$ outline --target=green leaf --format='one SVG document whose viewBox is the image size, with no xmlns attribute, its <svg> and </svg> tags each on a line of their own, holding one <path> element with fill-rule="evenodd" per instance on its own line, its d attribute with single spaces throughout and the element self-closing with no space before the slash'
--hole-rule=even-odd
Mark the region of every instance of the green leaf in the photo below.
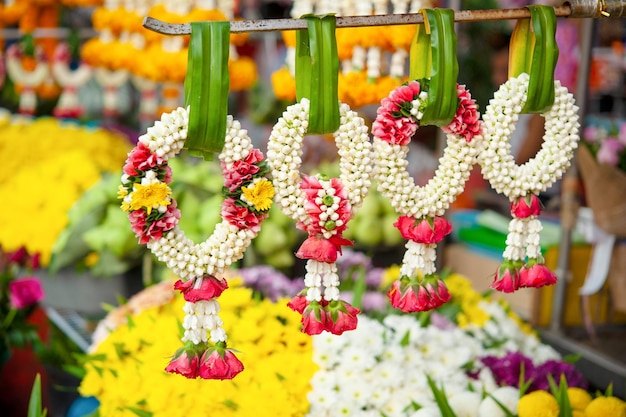
<svg viewBox="0 0 626 417">
<path fill-rule="evenodd" d="M 444 390 L 437 387 L 433 379 L 428 375 L 426 375 L 428 383 L 430 387 L 433 394 L 435 400 L 441 413 L 442 417 L 456 417 L 455 414 L 449 404 Z"/>
<path fill-rule="evenodd" d="M 428 102 L 423 114 L 421 124 L 428 125 L 445 126 L 449 124 L 456 112 L 458 104 L 456 83 L 458 78 L 458 61 L 456 56 L 457 40 L 454 30 L 454 11 L 450 9 L 437 8 L 423 10 L 425 23 L 419 25 L 411 46 L 410 57 L 410 79 L 415 80 L 429 79 L 428 88 Z"/>
<path fill-rule="evenodd" d="M 41 381 L 41 375 L 37 372 L 35 379 L 32 389 L 31 394 L 29 402 L 27 417 L 45 417 L 47 413 L 47 409 L 42 411 L 42 404 Z"/>
<path fill-rule="evenodd" d="M 358 275 L 353 285 L 352 291 L 353 293 L 353 306 L 360 309 L 362 306 L 362 302 L 363 296 L 367 289 L 367 285 L 365 277 L 365 268 L 360 267 L 358 271 Z"/>
<path fill-rule="evenodd" d="M 400 345 L 403 347 L 405 347 L 409 345 L 410 341 L 410 331 L 407 331 L 401 340 Z"/>
<path fill-rule="evenodd" d="M 515 413 L 511 412 L 506 406 L 492 395 L 488 393 L 487 392 L 487 396 L 489 396 L 504 413 L 506 417 L 517 417 Z"/>
<path fill-rule="evenodd" d="M 298 101 L 306 97 L 310 100 L 309 120 L 307 134 L 327 134 L 335 132 L 338 128 L 340 123 L 340 116 L 338 96 L 338 81 L 339 63 L 336 39 L 336 19 L 334 15 L 328 14 L 326 15 L 307 15 L 301 16 L 307 20 L 307 31 L 299 31 L 296 35 L 296 96 Z"/>
<path fill-rule="evenodd" d="M 185 104 L 190 107 L 188 135 L 185 146 L 190 155 L 202 157 L 207 160 L 211 160 L 214 154 L 221 152 L 224 145 L 228 110 L 228 93 L 230 84 L 228 68 L 228 59 L 230 44 L 230 23 L 226 21 L 204 21 L 190 23 L 192 28 L 188 53 L 188 67 L 184 85 L 185 97 Z"/>
<path fill-rule="evenodd" d="M 549 110 L 553 105 L 555 96 L 554 87 L 554 72 L 559 52 L 555 37 L 556 31 L 556 16 L 553 7 L 541 5 L 527 6 L 531 13 L 530 21 L 533 30 L 529 37 L 533 40 L 532 57 L 529 72 L 530 77 L 526 104 L 521 112 L 528 113 L 543 113 Z"/>
<path fill-rule="evenodd" d="M 578 353 L 573 353 L 575 354 L 570 354 L 563 357 L 562 360 L 562 361 L 570 364 L 574 364 L 578 362 L 582 357 L 582 354 Z"/>
<path fill-rule="evenodd" d="M 49 268 L 50 273 L 54 274 L 66 267 L 74 264 L 88 255 L 92 251 L 85 242 L 83 237 L 86 232 L 98 226 L 104 217 L 106 206 L 102 206 L 85 214 L 77 223 L 71 223 L 61 232 L 52 249 L 52 253 Z"/>
<path fill-rule="evenodd" d="M 132 412 L 138 416 L 141 417 L 152 417 L 154 413 L 144 410 L 134 407 L 130 406 L 127 406 L 126 409 Z"/>
<path fill-rule="evenodd" d="M 520 396 L 521 397 L 525 394 L 529 387 L 532 383 L 532 378 L 526 381 L 525 378 L 525 364 L 522 362 L 520 365 L 520 375 L 518 384 L 519 388 Z"/>
</svg>

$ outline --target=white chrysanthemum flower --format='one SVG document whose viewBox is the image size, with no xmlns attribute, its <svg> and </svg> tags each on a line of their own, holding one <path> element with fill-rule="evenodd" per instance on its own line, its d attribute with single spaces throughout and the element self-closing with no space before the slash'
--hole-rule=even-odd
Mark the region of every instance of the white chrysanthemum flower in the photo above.
<svg viewBox="0 0 626 417">
<path fill-rule="evenodd" d="M 519 390 L 514 387 L 500 387 L 493 391 L 481 401 L 478 411 L 478 417 L 506 417 L 506 413 L 502 409 L 494 400 L 496 400 L 512 413 L 515 414 L 517 410 L 517 406 L 519 399 Z"/>
<path fill-rule="evenodd" d="M 449 395 L 448 402 L 456 417 L 477 417 L 479 407 L 482 401 L 482 397 L 478 392 L 464 391 L 465 392 L 460 392 L 453 395 Z"/>
<path fill-rule="evenodd" d="M 409 416 L 412 417 L 441 417 L 441 413 L 438 407 L 436 406 L 429 406 L 420 409 Z"/>
</svg>

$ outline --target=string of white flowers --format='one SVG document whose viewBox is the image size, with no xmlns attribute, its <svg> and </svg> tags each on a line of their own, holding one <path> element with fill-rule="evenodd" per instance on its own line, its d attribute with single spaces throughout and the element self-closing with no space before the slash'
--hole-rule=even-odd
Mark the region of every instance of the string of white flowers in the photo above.
<svg viewBox="0 0 626 417">
<path fill-rule="evenodd" d="M 63 88 L 54 112 L 62 116 L 66 113 L 73 113 L 78 117 L 82 111 L 79 99 L 78 92 L 79 88 L 86 84 L 91 79 L 93 72 L 91 66 L 81 61 L 78 67 L 73 70 L 70 67 L 71 53 L 70 55 L 69 46 L 65 43 L 61 43 L 56 48 L 52 65 L 52 73 L 58 85 Z"/>
<path fill-rule="evenodd" d="M 148 248 L 178 276 L 183 280 L 201 277 L 205 274 L 220 275 L 234 262 L 239 261 L 257 233 L 250 229 L 240 229 L 223 219 L 216 227 L 211 236 L 201 244 L 196 244 L 185 236 L 184 232 L 177 226 L 158 240 L 151 239 L 147 244 Z M 187 136 L 188 110 L 180 107 L 172 112 L 163 114 L 161 119 L 138 139 L 155 154 L 166 160 L 173 157 L 182 149 Z M 228 116 L 227 129 L 223 151 L 219 154 L 219 160 L 230 167 L 234 162 L 245 158 L 254 149 L 246 130 L 242 129 L 239 122 Z M 165 210 L 167 206 L 161 206 L 158 210 Z M 121 181 L 128 182 L 126 175 Z M 125 198 L 130 201 L 130 194 Z"/>
<path fill-rule="evenodd" d="M 336 264 L 331 264 L 312 260 L 308 260 L 305 267 L 306 271 L 304 279 L 304 284 L 307 289 L 306 298 L 309 301 L 315 301 L 320 302 L 322 299 L 322 285 L 324 289 L 323 292 L 324 299 L 328 301 L 339 300 L 339 279 Z"/>
<path fill-rule="evenodd" d="M 94 74 L 96 80 L 103 90 L 103 114 L 106 116 L 112 116 L 117 114 L 119 103 L 119 90 L 128 80 L 130 76 L 129 71 L 123 69 L 117 70 L 111 70 L 101 67 L 96 67 Z"/>
<path fill-rule="evenodd" d="M 513 218 L 509 223 L 508 232 L 506 239 L 506 248 L 503 254 L 503 258 L 514 261 L 523 261 L 525 255 L 524 248 L 526 244 L 526 219 Z"/>
<path fill-rule="evenodd" d="M 220 308 L 219 302 L 215 298 L 210 300 L 202 300 L 194 302 L 186 302 L 183 308 L 185 315 L 182 325 L 184 329 L 184 333 L 182 339 L 183 343 L 189 341 L 195 344 L 208 343 L 210 334 L 211 343 L 226 342 L 227 336 L 223 328 L 223 322 L 218 315 Z"/>
<path fill-rule="evenodd" d="M 543 227 L 541 221 L 536 218 L 528 218 L 527 223 L 525 227 L 526 233 L 526 239 L 525 243 L 526 247 L 526 256 L 530 259 L 541 259 L 542 255 L 541 253 L 540 240 L 540 233 Z"/>
<path fill-rule="evenodd" d="M 573 95 L 556 80 L 554 84 L 555 98 L 553 106 L 543 115 L 545 122 L 543 142 L 537 154 L 523 165 L 517 165 L 511 152 L 510 136 L 514 130 L 520 114 L 527 99 L 529 75 L 524 73 L 519 76 L 510 79 L 500 87 L 487 107 L 483 119 L 483 147 L 478 158 L 484 177 L 496 191 L 508 197 L 512 203 L 528 197 L 536 198 L 538 194 L 545 191 L 563 176 L 570 164 L 579 139 L 578 108 L 575 104 Z M 510 222 L 506 245 L 503 255 L 504 261 L 524 262 L 525 257 L 534 262 L 543 263 L 540 244 L 541 221 L 534 215 L 518 219 L 512 210 L 513 216 Z"/>
<path fill-rule="evenodd" d="M 300 102 L 288 107 L 273 128 L 268 143 L 267 160 L 272 172 L 275 189 L 275 201 L 285 214 L 293 219 L 306 225 L 311 221 L 304 207 L 307 197 L 300 187 L 301 178 L 300 173 L 303 150 L 303 139 L 307 132 L 309 113 L 309 99 L 303 98 Z M 334 136 L 340 159 L 340 180 L 348 195 L 348 200 L 352 208 L 353 212 L 360 207 L 371 185 L 370 175 L 372 170 L 371 147 L 367 126 L 364 120 L 346 104 L 342 103 L 340 107 L 340 125 Z"/>
<path fill-rule="evenodd" d="M 409 239 L 405 245 L 407 250 L 404 255 L 400 272 L 400 276 L 412 277 L 417 275 L 420 270 L 423 275 L 431 275 L 436 273 L 436 244 L 427 244 L 417 243 Z"/>
<path fill-rule="evenodd" d="M 35 49 L 35 56 L 36 66 L 31 70 L 25 70 L 22 64 L 23 52 L 18 44 L 14 44 L 8 47 L 6 55 L 6 70 L 9 77 L 13 82 L 22 86 L 22 88 L 19 99 L 19 112 L 27 114 L 34 114 L 37 106 L 37 97 L 35 88 L 44 82 L 49 75 L 49 66 L 43 58 L 43 52 L 40 47 Z"/>
<path fill-rule="evenodd" d="M 409 146 L 405 145 L 392 144 L 375 136 L 373 143 L 376 168 L 373 175 L 378 185 L 378 189 L 390 202 L 393 208 L 400 214 L 417 218 L 442 216 L 459 194 L 463 191 L 465 182 L 469 179 L 470 173 L 478 155 L 477 144 L 481 140 L 478 136 L 469 142 L 463 137 L 451 133 L 446 135 L 447 139 L 447 146 L 444 151 L 434 176 L 423 186 L 417 186 L 407 170 Z M 427 93 L 422 91 L 417 99 L 413 100 L 411 114 L 419 121 L 422 117 L 419 108 L 427 99 Z"/>
<path fill-rule="evenodd" d="M 545 131 L 541 148 L 535 156 L 523 165 L 517 165 L 511 152 L 511 145 L 509 141 L 527 97 L 529 75 L 524 73 L 517 77 L 510 79 L 500 87 L 487 107 L 483 119 L 483 141 L 484 147 L 479 154 L 479 161 L 484 176 L 496 191 L 505 195 L 512 201 L 519 197 L 543 192 L 560 179 L 571 163 L 579 138 L 578 108 L 575 104 L 573 95 L 556 80 L 554 106 L 543 115 L 545 119 Z"/>
</svg>

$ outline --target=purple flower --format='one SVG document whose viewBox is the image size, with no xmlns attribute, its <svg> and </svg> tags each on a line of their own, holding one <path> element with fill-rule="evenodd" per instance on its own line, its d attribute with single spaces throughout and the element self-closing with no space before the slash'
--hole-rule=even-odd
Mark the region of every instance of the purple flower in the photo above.
<svg viewBox="0 0 626 417">
<path fill-rule="evenodd" d="M 362 303 L 362 307 L 363 311 L 367 312 L 378 311 L 384 311 L 387 307 L 388 303 L 386 295 L 380 292 L 374 291 L 368 291 L 363 294 Z"/>
<path fill-rule="evenodd" d="M 366 272 L 365 280 L 368 288 L 377 288 L 380 286 L 385 270 L 384 268 L 372 268 Z"/>
<path fill-rule="evenodd" d="M 614 138 L 607 138 L 603 140 L 597 153 L 597 159 L 599 163 L 603 163 L 608 165 L 615 166 L 618 164 L 620 158 L 619 153 L 623 150 L 625 145 L 618 140 Z"/>
<path fill-rule="evenodd" d="M 519 388 L 519 382 L 521 373 L 522 365 L 524 366 L 524 370 L 525 382 L 535 373 L 535 368 L 531 359 L 519 352 L 508 352 L 505 356 L 500 358 L 493 356 L 488 356 L 482 359 L 483 364 L 487 366 L 491 370 L 495 380 L 498 385 L 510 386 Z"/>
<path fill-rule="evenodd" d="M 336 263 L 338 270 L 338 275 L 343 278 L 352 278 L 356 280 L 357 276 L 349 277 L 348 274 L 353 272 L 351 270 L 358 268 L 362 268 L 366 271 L 370 269 L 372 265 L 372 261 L 368 256 L 361 252 L 356 251 L 349 249 L 344 249 L 341 254 L 337 259 Z"/>
<path fill-rule="evenodd" d="M 276 302 L 279 298 L 290 298 L 296 295 L 303 286 L 302 280 L 292 280 L 279 271 L 269 266 L 261 265 L 239 270 L 244 282 L 244 285 L 259 292 L 264 296 Z"/>
<path fill-rule="evenodd" d="M 563 374 L 567 382 L 567 387 L 577 387 L 587 389 L 588 385 L 581 372 L 578 371 L 573 364 L 557 360 L 549 360 L 535 368 L 533 375 L 532 373 L 533 382 L 528 391 L 541 390 L 549 390 L 549 382 L 548 375 L 551 375 L 554 380 L 557 384 Z"/>
<path fill-rule="evenodd" d="M 432 325 L 439 329 L 444 330 L 451 330 L 457 327 L 455 323 L 450 320 L 445 316 L 441 314 L 436 311 L 433 311 L 430 316 L 430 321 Z"/>
<path fill-rule="evenodd" d="M 532 381 L 527 391 L 546 390 L 550 390 L 548 375 L 551 375 L 557 384 L 560 379 L 561 375 L 565 375 L 568 387 L 577 387 L 586 389 L 588 385 L 582 374 L 572 364 L 558 360 L 550 360 L 540 365 L 535 366 L 530 358 L 518 352 L 509 352 L 503 357 L 488 356 L 481 359 L 482 363 L 490 369 L 496 381 L 499 385 L 510 386 L 519 388 L 519 383 L 522 364 L 524 367 L 524 381 Z"/>
</svg>

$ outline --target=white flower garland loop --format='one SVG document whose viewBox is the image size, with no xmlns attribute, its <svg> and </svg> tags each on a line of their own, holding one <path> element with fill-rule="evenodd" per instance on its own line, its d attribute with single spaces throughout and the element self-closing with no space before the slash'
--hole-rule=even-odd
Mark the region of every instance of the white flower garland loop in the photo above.
<svg viewBox="0 0 626 417">
<path fill-rule="evenodd" d="M 207 275 L 221 275 L 232 263 L 241 259 L 245 251 L 259 232 L 258 224 L 254 227 L 248 228 L 236 225 L 224 218 L 224 209 L 222 219 L 208 239 L 195 245 L 178 226 L 179 217 L 174 216 L 170 221 L 174 223 L 158 238 L 151 236 L 144 242 L 160 261 L 165 263 L 177 276 L 184 280 L 189 280 Z M 159 178 L 158 170 L 168 170 L 167 161 L 177 155 L 183 147 L 187 135 L 188 117 L 188 109 L 179 108 L 169 113 L 164 113 L 160 119 L 139 138 L 139 144 L 149 149 L 151 158 L 156 162 L 156 168 L 148 169 L 140 176 L 131 176 L 126 173 L 122 176 L 121 196 L 130 209 L 129 215 L 133 213 L 133 188 L 159 183 L 166 187 L 166 181 Z M 245 160 L 255 150 L 246 130 L 242 129 L 239 122 L 228 116 L 224 150 L 218 155 L 225 171 L 231 170 L 236 162 Z M 158 205 L 152 209 L 162 213 L 175 204 L 174 200 L 168 195 L 165 199 L 166 205 Z M 265 218 L 266 214 L 257 212 L 259 222 Z"/>
<path fill-rule="evenodd" d="M 251 140 L 239 122 L 228 115 L 224 148 L 219 155 L 224 179 L 224 191 L 225 199 L 222 204 L 222 220 L 215 228 L 211 236 L 202 243 L 194 244 L 178 226 L 181 215 L 168 185 L 173 176 L 167 161 L 180 152 L 187 137 L 189 118 L 189 110 L 180 108 L 164 115 L 140 137 L 137 146 L 130 152 L 126 161 L 120 187 L 119 197 L 123 199 L 122 209 L 127 212 L 133 230 L 141 243 L 145 243 L 152 253 L 181 279 L 173 286 L 182 292 L 186 301 L 183 342 L 192 343 L 194 352 L 205 351 L 209 339 L 221 349 L 225 348 L 226 334 L 222 327 L 223 323 L 217 314 L 220 310 L 217 298 L 228 285 L 222 276 L 229 266 L 243 257 L 245 251 L 260 230 L 260 224 L 267 216 L 274 194 L 273 184 L 265 177 L 269 170 L 261 152 L 253 148 Z M 174 365 L 181 352 L 177 352 L 175 359 L 168 367 L 168 371 L 181 373 Z"/>
<path fill-rule="evenodd" d="M 477 143 L 481 141 L 478 117 L 476 113 L 474 121 L 475 130 L 468 139 L 467 131 L 451 131 L 447 129 L 447 144 L 434 175 L 425 186 L 418 186 L 407 170 L 408 162 L 407 158 L 410 138 L 399 140 L 377 135 L 377 129 L 373 128 L 375 134 L 373 143 L 375 168 L 373 176 L 382 195 L 388 199 L 397 213 L 417 219 L 431 217 L 442 216 L 462 191 L 466 182 L 477 159 L 478 151 Z M 422 90 L 410 103 L 410 117 L 399 117 L 395 123 L 395 131 L 405 133 L 412 129 L 416 130 L 422 117 L 424 107 L 428 100 L 428 93 Z M 459 86 L 459 94 L 466 94 L 466 90 Z M 394 96 L 395 90 L 388 95 L 391 100 Z M 381 119 L 380 110 L 377 122 Z"/>
<path fill-rule="evenodd" d="M 555 101 L 551 109 L 543 115 L 545 119 L 545 131 L 541 148 L 534 157 L 522 165 L 517 165 L 511 152 L 510 136 L 514 129 L 527 97 L 529 75 L 524 73 L 517 77 L 510 79 L 500 87 L 487 107 L 483 119 L 483 145 L 478 160 L 484 176 L 496 191 L 505 195 L 512 201 L 529 194 L 538 194 L 545 191 L 563 176 L 570 164 L 579 139 L 578 108 L 571 93 L 556 80 L 555 85 Z"/>
<path fill-rule="evenodd" d="M 272 171 L 276 193 L 276 202 L 284 214 L 306 225 L 311 221 L 305 209 L 307 197 L 300 185 L 302 180 L 300 172 L 303 150 L 302 151 L 303 139 L 307 132 L 309 116 L 309 99 L 303 98 L 299 103 L 289 106 L 274 126 L 268 142 L 267 159 Z M 343 102 L 340 106 L 340 126 L 334 136 L 340 158 L 340 180 L 348 195 L 348 199 L 353 213 L 362 203 L 371 185 L 370 177 L 372 169 L 371 148 L 367 126 L 364 119 Z"/>
<path fill-rule="evenodd" d="M 578 109 L 573 96 L 557 79 L 554 83 L 555 97 L 553 107 L 542 115 L 545 119 L 543 142 L 537 154 L 523 165 L 517 165 L 511 152 L 510 136 L 514 130 L 520 113 L 527 99 L 529 75 L 525 73 L 510 79 L 500 87 L 487 107 L 483 119 L 483 144 L 478 161 L 481 166 L 484 178 L 488 180 L 494 190 L 508 197 L 511 202 L 511 219 L 501 266 L 497 270 L 491 288 L 508 293 L 524 287 L 538 287 L 555 284 L 557 278 L 545 265 L 540 246 L 540 233 L 542 226 L 539 217 L 542 208 L 537 194 L 545 191 L 561 178 L 570 165 L 579 139 Z"/>
<path fill-rule="evenodd" d="M 326 331 L 337 334 L 356 328 L 359 309 L 340 299 L 339 279 L 335 262 L 342 245 L 352 244 L 341 236 L 354 212 L 363 202 L 371 185 L 372 158 L 368 128 L 364 120 L 345 103 L 340 103 L 340 124 L 334 136 L 340 159 L 340 177 L 330 179 L 322 175 L 311 177 L 300 174 L 303 151 L 303 140 L 308 128 L 310 102 L 306 97 L 299 102 L 288 107 L 272 129 L 268 144 L 267 157 L 276 189 L 276 202 L 284 214 L 295 220 L 298 228 L 307 231 L 309 235 L 295 256 L 307 260 L 304 284 L 306 288 L 287 305 L 302 314 L 303 332 L 311 335 Z"/>
</svg>

